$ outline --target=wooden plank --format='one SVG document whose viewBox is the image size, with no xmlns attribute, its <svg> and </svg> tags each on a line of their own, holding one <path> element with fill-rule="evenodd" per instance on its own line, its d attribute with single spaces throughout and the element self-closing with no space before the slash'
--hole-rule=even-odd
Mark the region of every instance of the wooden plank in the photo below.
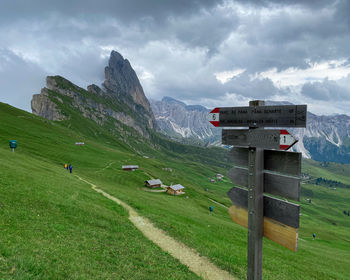
<svg viewBox="0 0 350 280">
<path fill-rule="evenodd" d="M 229 156 L 235 166 L 239 166 L 246 167 L 248 166 L 248 148 L 234 147 L 230 150 L 229 155 Z"/>
<path fill-rule="evenodd" d="M 281 151 L 268 150 L 264 150 L 264 169 L 267 170 L 292 176 L 301 176 L 301 159 L 302 157 L 301 153 Z M 230 158 L 235 166 L 248 167 L 248 147 L 233 147 L 229 153 Z"/>
<path fill-rule="evenodd" d="M 264 153 L 264 169 L 267 170 L 276 172 L 293 176 L 301 176 L 301 160 L 302 156 L 301 153 L 281 151 L 265 150 Z"/>
<path fill-rule="evenodd" d="M 297 251 L 298 247 L 298 228 L 294 228 L 280 223 L 274 220 L 264 216 L 264 228 L 263 235 L 267 238 L 295 252 Z M 236 205 L 232 205 L 229 209 L 229 213 L 233 221 L 242 226 L 248 228 L 248 211 L 244 208 Z"/>
<path fill-rule="evenodd" d="M 236 167 L 236 166 L 229 170 L 229 171 L 227 175 L 231 180 L 233 184 L 236 184 L 240 186 L 247 187 L 248 187 L 248 169 L 243 167 Z"/>
<path fill-rule="evenodd" d="M 269 172 L 264 172 L 264 192 L 271 194 L 280 196 L 286 198 L 295 200 L 300 201 L 300 178 L 276 174 L 268 173 Z"/>
<path fill-rule="evenodd" d="M 275 198 L 270 197 L 265 194 L 263 199 L 264 209 L 264 216 L 275 220 L 281 223 L 295 228 L 299 228 L 299 220 L 300 206 L 296 204 L 288 202 Z M 227 194 L 231 200 L 233 204 L 237 205 L 244 208 L 248 209 L 248 191 L 244 189 L 236 187 L 232 187 Z"/>
<path fill-rule="evenodd" d="M 264 192 L 271 194 L 276 195 L 290 199 L 300 201 L 300 178 L 271 173 L 265 170 L 264 175 Z M 234 167 L 229 171 L 228 176 L 234 184 L 245 187 L 248 187 L 248 173 L 249 173 L 247 168 L 239 167 Z"/>
<path fill-rule="evenodd" d="M 249 139 L 248 141 L 249 133 L 249 129 L 237 129 L 233 130 L 229 129 L 223 129 L 222 132 L 222 144 L 226 145 L 241 146 L 249 146 Z"/>
<path fill-rule="evenodd" d="M 265 106 L 243 107 L 223 107 L 219 108 L 219 120 L 216 116 L 214 121 L 218 121 L 217 125 L 223 127 L 306 127 L 306 119 L 307 105 L 282 105 L 278 106 Z"/>
<path fill-rule="evenodd" d="M 263 171 L 264 153 L 262 148 L 249 148 L 249 155 L 248 159 L 249 165 L 248 188 L 248 211 L 249 215 L 248 222 L 248 267 L 247 280 L 258 280 L 262 279 L 262 253 L 263 231 L 263 207 L 264 209 L 263 200 Z"/>
<path fill-rule="evenodd" d="M 266 149 L 280 149 L 280 130 L 265 130 L 249 129 L 251 130 L 245 129 L 237 129 L 233 130 L 223 129 L 222 132 L 222 144 L 227 145 L 239 146 L 258 147 Z"/>
</svg>

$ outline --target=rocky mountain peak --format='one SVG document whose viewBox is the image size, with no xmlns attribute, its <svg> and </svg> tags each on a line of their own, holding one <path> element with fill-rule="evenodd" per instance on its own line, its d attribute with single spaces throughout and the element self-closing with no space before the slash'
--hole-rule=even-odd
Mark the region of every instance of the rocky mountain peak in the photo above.
<svg viewBox="0 0 350 280">
<path fill-rule="evenodd" d="M 144 107 L 149 114 L 153 115 L 150 106 L 149 102 L 146 97 L 144 93 L 143 89 L 137 76 L 135 72 L 131 66 L 129 61 L 123 58 L 121 54 L 115 51 L 112 51 L 109 60 L 108 65 L 105 69 L 105 80 L 103 85 L 107 92 L 115 95 L 119 98 L 126 99 L 131 96 L 134 102 Z"/>
<path fill-rule="evenodd" d="M 46 87 L 42 89 L 40 94 L 34 94 L 31 103 L 33 113 L 51 120 L 70 120 L 72 110 L 80 113 L 83 117 L 91 119 L 100 125 L 109 125 L 112 131 L 120 131 L 124 129 L 121 125 L 124 125 L 132 128 L 144 137 L 150 137 L 150 130 L 156 128 L 156 122 L 148 100 L 145 95 L 139 80 L 129 61 L 116 51 L 112 51 L 108 65 L 105 69 L 105 80 L 101 88 L 94 84 L 88 86 L 86 90 L 74 84 L 68 80 L 60 76 L 48 76 L 46 79 Z"/>
</svg>

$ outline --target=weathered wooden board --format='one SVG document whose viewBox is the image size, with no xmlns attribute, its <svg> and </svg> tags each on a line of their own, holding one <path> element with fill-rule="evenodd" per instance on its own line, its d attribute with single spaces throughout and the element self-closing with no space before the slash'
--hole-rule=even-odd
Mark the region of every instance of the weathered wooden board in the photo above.
<svg viewBox="0 0 350 280">
<path fill-rule="evenodd" d="M 249 151 L 247 147 L 234 147 L 230 150 L 229 154 L 230 158 L 235 166 L 239 166 L 246 167 L 248 166 L 248 151 Z"/>
<path fill-rule="evenodd" d="M 264 169 L 267 170 L 292 176 L 301 176 L 301 153 L 281 151 L 268 150 L 264 150 Z M 248 167 L 248 156 L 249 148 L 245 147 L 233 147 L 229 153 L 230 158 L 235 166 Z"/>
<path fill-rule="evenodd" d="M 295 252 L 297 251 L 298 245 L 298 228 L 295 228 L 285 225 L 267 217 L 264 217 L 264 226 L 263 235 L 267 238 Z M 248 228 L 248 211 L 244 208 L 236 205 L 232 205 L 229 209 L 229 213 L 233 221 L 242 226 Z"/>
<path fill-rule="evenodd" d="M 299 221 L 300 207 L 299 205 L 274 198 L 264 195 L 263 203 L 264 215 L 266 217 L 276 220 L 276 221 L 294 228 L 299 228 Z M 248 210 L 248 191 L 244 189 L 236 187 L 232 187 L 227 194 L 231 200 L 234 205 L 242 207 Z"/>
<path fill-rule="evenodd" d="M 265 130 L 249 129 L 251 130 L 245 129 L 222 129 L 222 144 L 226 145 L 241 146 L 259 147 L 267 149 L 280 149 L 280 130 Z"/>
<path fill-rule="evenodd" d="M 228 129 L 222 129 L 222 144 L 227 145 L 239 146 L 258 147 L 266 149 L 280 149 L 280 130 L 264 130 L 250 129 L 252 130 L 244 129 L 234 129 L 236 130 Z"/>
<path fill-rule="evenodd" d="M 302 157 L 301 153 L 293 152 L 282 151 L 264 150 L 264 169 L 267 170 L 288 175 L 293 176 L 301 176 L 301 161 Z"/>
<path fill-rule="evenodd" d="M 295 200 L 300 201 L 300 178 L 289 176 L 272 173 L 269 173 L 269 171 L 264 171 L 264 192 L 275 195 L 281 196 L 286 198 Z M 228 176 L 233 183 L 244 187 L 248 187 L 248 175 L 249 173 L 247 168 L 241 167 L 234 167 L 228 172 Z"/>
<path fill-rule="evenodd" d="M 306 119 L 307 105 L 281 105 L 279 106 L 267 106 L 245 107 L 220 107 L 218 115 L 215 115 L 215 121 L 217 121 L 218 126 L 225 127 L 306 127 Z"/>
<path fill-rule="evenodd" d="M 248 169 L 243 167 L 232 167 L 234 168 L 230 169 L 227 175 L 231 180 L 233 184 L 237 184 L 237 185 L 245 187 L 248 187 Z"/>
<path fill-rule="evenodd" d="M 222 144 L 227 145 L 237 146 L 244 147 L 253 147 L 267 149 L 283 150 L 287 150 L 293 146 L 294 144 L 298 142 L 287 130 L 282 129 L 274 130 L 270 129 L 266 130 L 262 129 L 222 129 Z"/>
<path fill-rule="evenodd" d="M 300 178 L 293 177 L 289 176 L 270 173 L 269 173 L 265 171 L 264 174 L 264 192 L 275 195 L 282 196 L 282 197 L 295 200 L 300 201 Z"/>
</svg>

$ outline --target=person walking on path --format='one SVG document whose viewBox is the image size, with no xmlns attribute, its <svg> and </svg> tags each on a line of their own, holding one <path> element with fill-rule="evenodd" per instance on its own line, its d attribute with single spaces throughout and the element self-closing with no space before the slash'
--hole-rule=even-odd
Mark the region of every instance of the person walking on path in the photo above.
<svg viewBox="0 0 350 280">
<path fill-rule="evenodd" d="M 70 173 L 72 173 L 72 169 L 73 167 L 70 163 L 69 168 Z"/>
<path fill-rule="evenodd" d="M 213 206 L 209 206 L 209 213 L 211 216 L 214 210 L 214 207 Z"/>
<path fill-rule="evenodd" d="M 316 236 L 315 232 L 314 234 L 313 232 L 313 240 L 315 240 Z"/>
</svg>

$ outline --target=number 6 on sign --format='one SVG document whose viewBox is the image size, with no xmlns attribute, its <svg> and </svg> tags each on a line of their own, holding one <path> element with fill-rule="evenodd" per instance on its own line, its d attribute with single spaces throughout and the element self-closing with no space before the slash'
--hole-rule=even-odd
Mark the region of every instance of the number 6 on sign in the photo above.
<svg viewBox="0 0 350 280">
<path fill-rule="evenodd" d="M 214 109 L 209 113 L 208 117 L 208 121 L 214 125 L 214 126 L 218 127 L 219 125 L 219 120 L 220 108 L 216 108 Z"/>
</svg>

